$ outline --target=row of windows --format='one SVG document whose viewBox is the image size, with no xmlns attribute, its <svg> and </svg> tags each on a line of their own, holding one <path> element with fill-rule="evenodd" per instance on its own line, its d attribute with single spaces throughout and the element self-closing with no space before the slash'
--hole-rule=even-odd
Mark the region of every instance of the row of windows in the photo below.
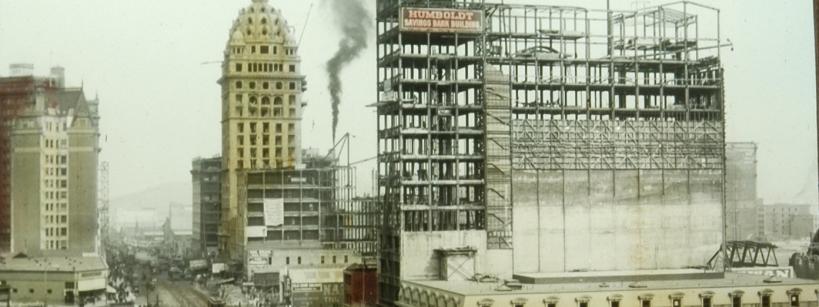
<svg viewBox="0 0 819 307">
<path fill-rule="evenodd" d="M 68 220 L 68 219 L 67 215 L 46 215 L 45 218 L 46 223 L 53 224 L 67 224 Z M 47 230 L 47 235 L 49 235 L 49 233 Z"/>
<path fill-rule="evenodd" d="M 260 154 L 258 148 L 250 148 L 250 158 L 257 158 L 257 156 L 261 156 L 262 158 L 267 159 L 271 158 L 269 149 L 265 148 Z M 275 158 L 282 157 L 282 147 L 279 147 L 274 150 L 275 154 L 271 157 Z M 237 153 L 239 158 L 244 158 L 244 148 L 242 147 L 237 148 Z M 288 157 L 295 157 L 295 147 L 290 147 L 288 151 Z"/>
<path fill-rule="evenodd" d="M 67 163 L 67 154 L 49 155 L 47 154 L 46 156 L 45 154 L 46 164 L 50 164 L 52 165 L 56 164 L 61 165 L 66 165 Z"/>
<path fill-rule="evenodd" d="M 248 123 L 248 127 L 251 133 L 256 133 L 257 129 L 257 123 Z M 245 133 L 245 123 L 241 123 L 237 123 L 237 127 L 238 133 Z M 282 133 L 283 124 L 279 123 L 275 123 L 275 133 Z M 269 123 L 262 123 L 262 127 L 263 133 L 269 133 L 270 126 Z M 288 131 L 295 131 L 295 123 L 288 123 Z M 251 138 L 255 138 L 257 136 L 251 136 Z"/>
<path fill-rule="evenodd" d="M 262 96 L 260 100 L 256 95 L 250 95 L 247 101 L 250 106 L 255 106 L 260 103 L 263 106 L 269 106 L 271 101 L 271 97 L 267 96 Z M 284 101 L 282 96 L 273 96 L 273 105 L 282 105 Z M 296 95 L 288 95 L 288 102 L 289 106 L 294 107 L 296 103 Z M 245 96 L 241 94 L 237 94 L 235 97 L 235 104 L 240 104 L 244 102 L 244 98 Z M 268 84 L 266 82 L 262 84 Z"/>
<path fill-rule="evenodd" d="M 455 299 L 429 293 L 415 289 L 410 290 L 402 290 L 400 295 L 403 301 L 425 307 L 442 306 L 449 306 L 455 303 Z M 525 298 L 519 298 L 511 300 L 509 305 L 502 303 L 496 304 L 494 299 L 488 298 L 480 300 L 477 305 L 480 307 L 507 306 L 518 307 L 535 306 L 558 307 L 558 297 L 551 297 L 539 302 L 530 302 Z M 765 290 L 759 293 L 759 300 L 756 304 L 761 307 L 772 307 L 772 302 L 771 298 L 773 291 L 769 290 Z M 743 291 L 736 291 L 728 294 L 731 300 L 731 307 L 741 307 L 749 302 L 743 302 Z M 787 292 L 789 299 L 789 306 L 794 307 L 799 307 L 801 289 L 795 288 Z M 702 307 L 713 307 L 713 292 L 707 292 L 699 296 L 700 302 Z M 607 298 L 605 307 L 621 307 L 621 300 L 623 299 L 621 295 L 614 295 Z M 639 296 L 640 307 L 652 307 L 653 295 L 648 294 L 643 296 Z M 575 299 L 572 303 L 579 307 L 589 307 L 591 298 L 588 296 L 584 296 Z M 683 294 L 678 294 L 670 296 L 672 307 L 681 307 Z"/>
<path fill-rule="evenodd" d="M 271 135 L 265 135 L 261 138 L 262 140 L 262 145 L 269 146 L 271 141 Z M 276 146 L 283 146 L 283 139 L 281 135 L 276 135 L 274 141 Z M 251 135 L 249 139 L 249 145 L 254 146 L 258 145 L 257 139 L 258 139 L 256 135 Z M 292 146 L 295 141 L 295 135 L 287 135 L 286 143 Z M 245 138 L 240 134 L 237 138 L 237 143 L 240 147 L 245 145 Z M 241 147 L 240 150 L 241 153 Z"/>
<path fill-rule="evenodd" d="M 47 240 L 45 241 L 46 245 L 46 249 L 49 249 L 53 250 L 57 249 L 66 250 L 68 246 L 68 244 L 67 240 L 63 239 L 59 240 Z"/>
<path fill-rule="evenodd" d="M 296 90 L 298 85 L 296 81 L 292 81 L 288 83 L 288 90 Z M 236 81 L 234 84 L 234 89 L 243 89 L 245 83 L 242 81 Z M 247 84 L 249 89 L 256 89 L 257 85 L 256 81 L 249 81 Z M 283 90 L 283 82 L 275 82 L 275 89 L 279 90 Z M 261 82 L 262 89 L 269 89 L 270 85 L 268 82 Z"/>
<path fill-rule="evenodd" d="M 65 227 L 56 228 L 48 227 L 50 228 L 46 228 L 46 236 L 51 237 L 59 236 L 64 237 L 68 235 L 67 232 L 67 228 Z"/>
<path fill-rule="evenodd" d="M 47 212 L 51 212 L 56 211 L 56 210 L 58 206 L 61 211 L 65 211 L 67 208 L 67 204 L 65 203 L 46 203 L 45 207 Z"/>
<path fill-rule="evenodd" d="M 326 264 L 326 259 L 324 255 L 323 255 L 321 256 L 320 257 L 320 263 L 322 264 Z M 336 255 L 332 255 L 332 263 L 336 265 L 338 259 Z M 345 264 L 349 262 L 349 257 L 348 255 L 344 255 L 343 259 Z M 296 264 L 302 264 L 302 256 L 301 258 L 300 256 L 296 258 Z M 285 263 L 286 265 L 290 265 L 291 261 L 290 262 L 290 257 L 285 257 Z M 272 264 L 272 258 L 269 258 L 269 263 Z"/>
<path fill-rule="evenodd" d="M 54 180 L 50 179 L 46 179 L 45 181 L 44 179 L 45 187 L 48 188 L 56 188 L 63 189 L 67 188 L 67 179 Z"/>
<path fill-rule="evenodd" d="M 48 167 L 46 168 L 45 168 L 47 177 L 48 176 L 67 176 L 67 168 L 63 167 L 57 168 L 52 167 Z"/>
<path fill-rule="evenodd" d="M 278 107 L 276 108 L 272 108 L 272 113 L 270 107 L 263 107 L 259 108 L 253 107 L 247 107 L 247 116 L 256 117 L 254 116 L 267 117 L 283 117 L 284 115 L 283 109 Z M 289 108 L 288 117 L 293 118 L 297 117 L 297 113 L 295 107 Z M 245 114 L 242 107 L 235 107 L 235 116 L 245 116 Z"/>
<path fill-rule="evenodd" d="M 67 147 L 67 140 L 63 139 L 58 140 L 54 139 L 46 139 L 45 142 L 45 147 L 48 148 L 63 148 Z"/>
<path fill-rule="evenodd" d="M 46 196 L 46 200 L 63 200 L 67 199 L 67 192 L 65 191 L 46 191 L 45 196 Z"/>
<path fill-rule="evenodd" d="M 242 72 L 246 66 L 248 72 L 284 72 L 284 65 L 280 63 L 260 63 L 255 62 L 246 64 L 240 63 L 234 63 L 234 72 Z M 292 73 L 296 72 L 296 64 L 288 64 L 288 72 Z"/>
</svg>

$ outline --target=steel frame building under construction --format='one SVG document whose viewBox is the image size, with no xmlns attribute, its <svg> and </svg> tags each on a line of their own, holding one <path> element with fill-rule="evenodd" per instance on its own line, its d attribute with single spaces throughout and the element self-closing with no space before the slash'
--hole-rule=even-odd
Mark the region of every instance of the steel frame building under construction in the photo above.
<svg viewBox="0 0 819 307">
<path fill-rule="evenodd" d="M 396 300 L 402 280 L 458 279 L 482 272 L 502 276 L 514 273 L 670 269 L 703 265 L 724 240 L 724 110 L 718 9 L 684 1 L 632 11 L 593 10 L 576 7 L 492 3 L 476 0 L 377 0 L 378 86 L 378 187 L 384 202 L 380 262 L 380 288 L 382 304 L 390 305 Z M 594 247 L 614 241 L 615 250 Z"/>
</svg>

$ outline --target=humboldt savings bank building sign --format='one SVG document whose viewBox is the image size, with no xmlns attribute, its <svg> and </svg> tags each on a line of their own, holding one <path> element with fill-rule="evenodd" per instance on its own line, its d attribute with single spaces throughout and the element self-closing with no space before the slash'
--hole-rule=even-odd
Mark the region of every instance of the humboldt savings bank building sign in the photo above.
<svg viewBox="0 0 819 307">
<path fill-rule="evenodd" d="M 402 8 L 400 23 L 401 29 L 405 31 L 430 32 L 465 33 L 481 33 L 483 25 L 483 11 L 475 10 L 441 9 L 425 8 Z"/>
</svg>

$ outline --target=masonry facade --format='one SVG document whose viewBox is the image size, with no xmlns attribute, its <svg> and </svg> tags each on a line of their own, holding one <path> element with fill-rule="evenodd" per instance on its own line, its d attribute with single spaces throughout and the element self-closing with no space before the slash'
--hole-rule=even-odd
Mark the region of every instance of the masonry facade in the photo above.
<svg viewBox="0 0 819 307">
<path fill-rule="evenodd" d="M 250 6 L 241 10 L 231 29 L 230 36 L 224 53 L 223 76 L 219 82 L 222 88 L 222 166 L 224 173 L 222 180 L 222 207 L 220 237 L 220 249 L 228 258 L 241 261 L 246 243 L 245 227 L 248 221 L 246 205 L 240 202 L 238 197 L 242 188 L 238 185 L 240 172 L 257 169 L 295 169 L 301 162 L 301 96 L 306 87 L 305 78 L 301 73 L 297 45 L 291 29 L 279 11 L 268 5 L 266 0 L 254 0 Z"/>
</svg>

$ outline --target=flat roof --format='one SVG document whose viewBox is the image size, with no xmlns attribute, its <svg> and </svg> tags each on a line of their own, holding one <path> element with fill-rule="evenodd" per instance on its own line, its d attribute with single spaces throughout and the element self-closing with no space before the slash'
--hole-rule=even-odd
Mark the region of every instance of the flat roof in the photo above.
<svg viewBox="0 0 819 307">
<path fill-rule="evenodd" d="M 663 270 L 646 270 L 636 271 L 632 270 L 618 271 L 593 271 L 571 272 L 537 273 L 526 273 L 514 274 L 512 277 L 525 284 L 560 283 L 585 282 L 631 281 L 664 280 L 697 279 L 715 279 L 724 277 L 723 272 L 718 271 L 699 269 L 665 269 Z"/>
<path fill-rule="evenodd" d="M 0 273 L 19 272 L 41 272 L 45 271 L 52 272 L 74 272 L 98 270 L 107 270 L 107 266 L 100 256 L 80 257 L 55 257 L 21 257 L 17 258 L 9 257 L 0 262 Z"/>
<path fill-rule="evenodd" d="M 722 278 L 700 278 L 665 280 L 648 280 L 639 282 L 640 287 L 633 287 L 634 281 L 600 282 L 580 282 L 537 284 L 523 284 L 522 289 L 510 291 L 495 291 L 503 282 L 482 283 L 473 281 L 404 281 L 405 284 L 414 284 L 423 287 L 445 291 L 465 296 L 484 295 L 488 293 L 505 294 L 529 294 L 552 293 L 597 292 L 654 290 L 700 289 L 705 288 L 711 289 L 718 288 L 729 288 L 770 285 L 770 286 L 815 285 L 817 281 L 800 279 L 790 279 L 780 278 L 778 283 L 766 283 L 767 276 L 726 272 Z"/>
</svg>

